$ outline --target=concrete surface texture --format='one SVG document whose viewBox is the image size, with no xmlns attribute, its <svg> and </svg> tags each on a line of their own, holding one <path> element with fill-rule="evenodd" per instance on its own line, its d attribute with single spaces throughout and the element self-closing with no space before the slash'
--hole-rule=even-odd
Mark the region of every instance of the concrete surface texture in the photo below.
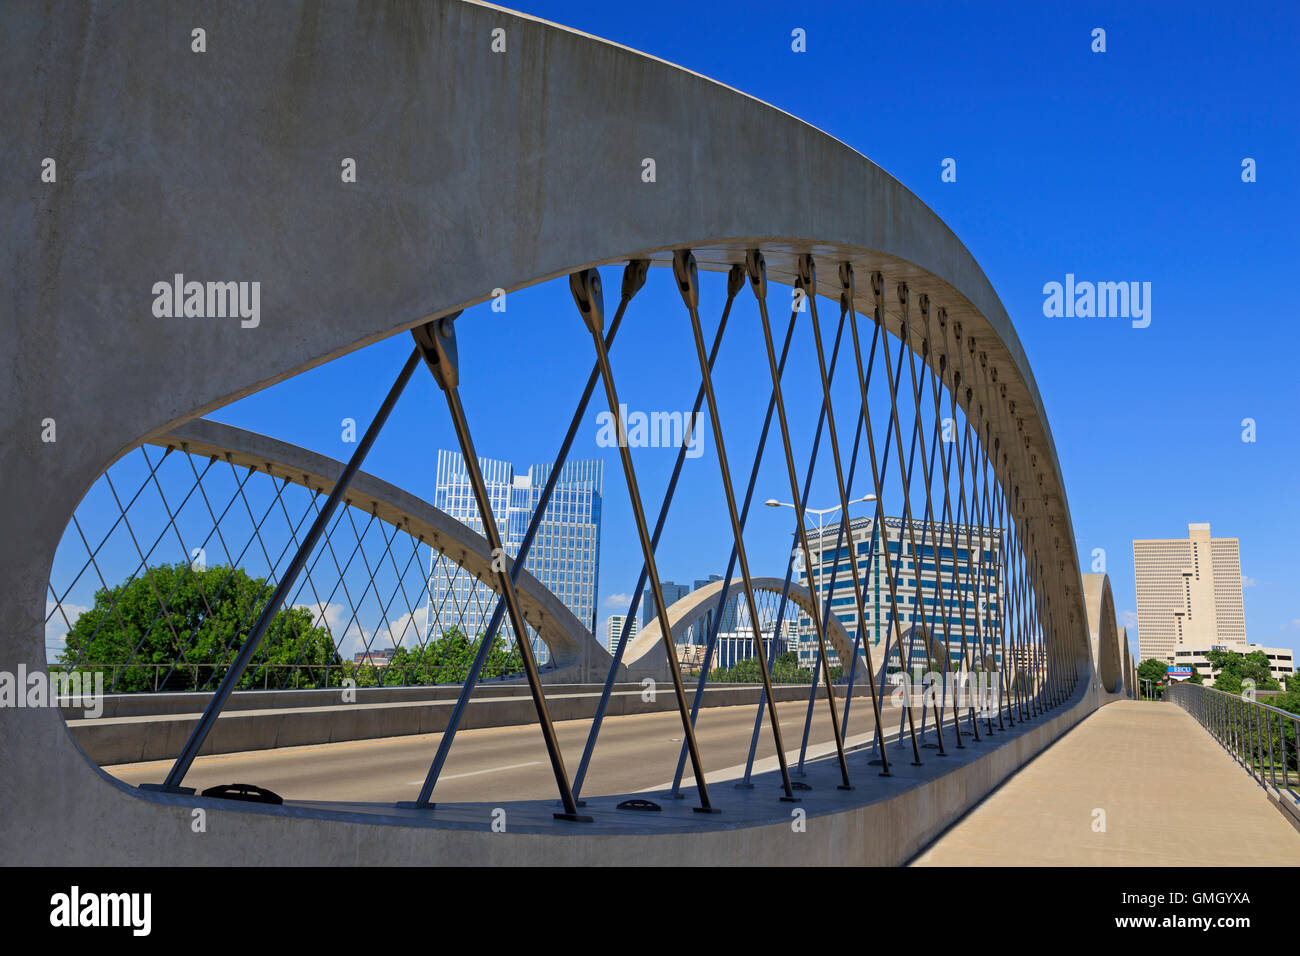
<svg viewBox="0 0 1300 956">
<path fill-rule="evenodd" d="M 1263 790 L 1193 718 L 1171 702 L 1118 701 L 1099 709 L 1019 772 L 915 859 L 915 865 L 940 866 L 994 865 L 1027 866 L 1076 865 L 1109 866 L 1300 866 L 1300 834 Z"/>
<path fill-rule="evenodd" d="M 806 252 L 908 285 L 961 325 L 1002 388 L 1028 459 L 1026 517 L 1053 528 L 1042 580 L 1058 616 L 1057 641 L 1088 670 L 1082 594 L 1064 483 L 1043 406 L 1010 319 L 974 258 L 931 210 L 868 159 L 780 110 L 652 57 L 501 9 L 473 3 L 313 2 L 143 5 L 14 0 L 0 6 L 0 105 L 11 162 L 33 174 L 0 178 L 0 206 L 12 212 L 0 248 L 0 267 L 13 281 L 0 322 L 11 360 L 0 382 L 0 440 L 7 456 L 0 472 L 0 668 L 41 667 L 48 573 L 59 539 L 85 489 L 122 453 L 212 409 L 330 359 L 489 297 L 590 266 L 643 255 L 665 266 L 672 247 L 693 246 L 702 269 L 724 269 L 761 244 L 773 283 L 792 284 L 797 256 Z M 85 761 L 55 708 L 0 710 L 0 857 L 11 862 L 101 862 L 578 861 L 599 839 L 508 846 L 489 834 L 360 827 L 360 819 L 304 809 L 290 818 L 214 807 L 207 837 L 191 838 L 189 798 L 135 793 Z M 945 814 L 965 809 L 971 773 L 986 785 L 1017 763 L 1011 758 L 965 764 L 934 785 L 964 789 L 936 805 L 881 803 L 883 830 L 850 812 L 807 857 L 893 860 Z M 232 318 L 159 318 L 150 309 L 154 284 L 181 274 L 190 280 L 260 282 L 260 320 L 254 328 Z M 720 856 L 786 862 L 810 844 L 731 830 L 685 847 L 670 838 L 649 852 L 660 861 Z M 1025 735 L 1040 747 L 1065 718 L 1096 704 L 1084 701 Z M 45 157 L 57 159 L 58 180 L 44 183 L 36 173 Z M 357 159 L 358 182 L 340 182 L 340 161 Z M 509 54 L 491 52 L 491 31 L 507 30 Z M 891 294 L 884 319 L 894 332 L 903 319 Z M 642 158 L 657 160 L 657 182 L 641 182 Z M 856 308 L 868 312 L 872 295 L 867 282 L 858 285 Z M 191 29 L 206 30 L 206 53 L 191 50 Z M 57 422 L 57 442 L 40 440 L 46 419 Z M 477 374 L 473 356 L 463 356 L 462 377 Z"/>
</svg>

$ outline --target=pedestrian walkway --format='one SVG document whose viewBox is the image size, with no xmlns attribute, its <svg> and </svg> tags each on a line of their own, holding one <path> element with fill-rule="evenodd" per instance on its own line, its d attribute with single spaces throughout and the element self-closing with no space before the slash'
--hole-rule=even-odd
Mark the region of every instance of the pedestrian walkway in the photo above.
<svg viewBox="0 0 1300 956">
<path fill-rule="evenodd" d="M 1171 702 L 1120 701 L 1099 709 L 1017 773 L 916 858 L 912 865 L 946 866 L 991 865 L 1179 866 L 1300 865 L 1300 833 L 1268 798 L 1265 792 L 1193 718 Z"/>
</svg>

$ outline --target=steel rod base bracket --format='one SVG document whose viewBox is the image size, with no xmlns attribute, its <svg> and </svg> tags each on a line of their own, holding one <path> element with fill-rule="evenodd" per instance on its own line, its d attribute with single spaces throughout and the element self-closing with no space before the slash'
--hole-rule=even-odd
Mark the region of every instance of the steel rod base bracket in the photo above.
<svg viewBox="0 0 1300 956">
<path fill-rule="evenodd" d="M 779 802 L 796 803 L 801 802 L 801 798 L 793 796 L 786 796 L 784 795 L 779 798 Z"/>
<path fill-rule="evenodd" d="M 395 803 L 395 807 L 399 809 L 431 810 L 436 808 L 436 802 L 428 802 L 422 803 L 418 801 L 399 801 Z"/>
<path fill-rule="evenodd" d="M 670 792 L 663 795 L 664 799 L 669 799 L 680 800 L 685 799 L 685 795 L 680 792 Z"/>
<path fill-rule="evenodd" d="M 920 761 L 914 761 L 910 764 L 915 767 L 920 767 L 924 764 Z"/>
<path fill-rule="evenodd" d="M 138 789 L 146 791 L 168 793 L 182 795 L 194 795 L 196 792 L 196 788 L 169 786 L 165 784 L 143 783 L 138 785 Z"/>
<path fill-rule="evenodd" d="M 437 383 L 444 391 L 457 388 L 459 383 L 458 366 L 458 353 L 454 322 L 461 313 L 456 312 L 412 329 L 411 333 L 421 352 L 422 357 L 432 373 Z"/>
<path fill-rule="evenodd" d="M 591 816 L 573 813 L 559 812 L 553 814 L 554 819 L 572 822 L 587 823 L 595 822 Z"/>
<path fill-rule="evenodd" d="M 855 789 L 853 785 L 849 784 L 840 784 L 842 785 L 837 785 L 837 789 L 843 791 L 851 791 Z"/>
<path fill-rule="evenodd" d="M 884 777 L 893 777 L 894 775 L 889 771 L 881 771 L 877 776 Z"/>
<path fill-rule="evenodd" d="M 735 789 L 742 790 L 751 790 L 755 788 L 755 784 L 751 783 L 739 782 L 734 785 Z"/>
<path fill-rule="evenodd" d="M 712 807 L 696 807 L 692 809 L 695 813 L 710 814 L 719 814 L 722 812 L 720 809 Z"/>
</svg>

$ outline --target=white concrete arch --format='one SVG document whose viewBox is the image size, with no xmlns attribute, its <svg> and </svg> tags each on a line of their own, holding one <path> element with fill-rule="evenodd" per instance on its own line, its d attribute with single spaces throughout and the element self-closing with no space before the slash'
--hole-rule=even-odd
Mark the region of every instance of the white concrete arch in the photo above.
<svg viewBox="0 0 1300 956">
<path fill-rule="evenodd" d="M 851 261 L 859 277 L 856 306 L 865 312 L 874 270 L 941 305 L 998 373 L 1028 465 L 1020 501 L 1043 530 L 1041 585 L 1053 595 L 1067 652 L 1086 659 L 1084 603 L 1067 499 L 1046 414 L 1011 320 L 975 259 L 932 210 L 869 159 L 793 116 L 669 63 L 574 31 L 482 3 L 390 0 L 211 5 L 200 0 L 173 0 L 163 18 L 145 4 L 95 7 L 55 0 L 39 11 L 24 3 L 0 4 L 0 111 L 8 118 L 6 144 L 19 169 L 58 157 L 58 183 L 21 175 L 0 177 L 0 206 L 13 212 L 0 251 L 10 288 L 0 322 L 14 371 L 1 377 L 0 562 L 0 661 L 41 667 L 48 574 L 62 531 L 87 489 L 118 456 L 209 411 L 326 361 L 506 291 L 635 256 L 666 265 L 672 248 L 693 247 L 703 269 L 725 269 L 753 246 L 764 249 L 773 282 L 792 282 L 799 253 L 818 257 L 827 295 L 832 263 Z M 84 762 L 54 709 L 0 709 L 0 779 L 8 781 L 0 856 L 11 861 L 69 862 L 111 833 L 135 863 L 430 861 L 430 847 L 467 853 L 478 835 L 374 828 L 318 808 L 213 808 L 210 815 L 238 822 L 221 839 L 185 840 L 191 800 L 127 790 Z M 185 281 L 258 283 L 260 308 L 245 318 L 167 318 L 150 306 L 177 275 Z M 220 49 L 196 58 L 182 24 L 200 23 Z M 487 39 L 497 27 L 508 31 L 510 55 L 493 54 Z M 340 161 L 356 159 L 357 182 L 340 181 Z M 885 321 L 896 332 L 901 315 L 888 295 Z M 640 178 L 645 157 L 656 159 L 657 182 Z M 40 439 L 46 419 L 58 422 L 57 443 Z M 462 377 L 487 373 L 463 355 Z"/>
<path fill-rule="evenodd" d="M 1122 651 L 1123 659 L 1124 690 L 1127 696 L 1132 698 L 1137 696 L 1137 684 L 1135 667 L 1132 657 L 1126 627 L 1120 627 L 1118 639 Z"/>
<path fill-rule="evenodd" d="M 1098 683 L 1098 692 L 1104 696 L 1122 693 L 1124 685 L 1123 661 L 1112 593 L 1108 576 L 1103 573 L 1090 573 L 1083 576 L 1083 586 L 1087 610 L 1087 618 L 1092 658 L 1092 671 Z"/>
<path fill-rule="evenodd" d="M 644 676 L 662 677 L 668 673 L 666 653 L 662 641 L 660 622 L 656 614 L 628 645 L 624 659 L 630 679 L 637 680 Z M 724 582 L 719 579 L 685 595 L 667 608 L 672 636 L 675 643 L 681 643 L 690 627 L 704 619 L 716 607 Z M 852 659 L 852 639 L 836 616 L 832 615 L 826 623 L 826 637 L 843 663 Z M 787 621 L 796 620 L 799 612 L 813 613 L 813 597 L 807 588 L 792 582 L 789 587 L 790 606 L 787 610 Z M 782 593 L 784 579 L 774 577 L 754 577 L 752 582 L 756 592 Z M 729 595 L 738 596 L 743 605 L 746 600 L 743 578 L 732 578 Z"/>
<path fill-rule="evenodd" d="M 344 463 L 277 439 L 206 419 L 199 419 L 180 426 L 150 442 L 205 457 L 213 455 L 239 466 L 268 472 L 327 495 L 344 467 Z M 490 548 L 485 537 L 422 499 L 362 471 L 355 476 L 348 493 L 349 500 L 367 507 L 380 519 L 424 541 L 490 587 L 496 588 Z M 516 583 L 524 618 L 550 650 L 551 663 L 540 671 L 546 682 L 597 682 L 604 679 L 612 662 L 610 656 L 566 605 L 528 571 L 522 570 Z M 507 569 L 514 563 L 507 557 Z"/>
</svg>

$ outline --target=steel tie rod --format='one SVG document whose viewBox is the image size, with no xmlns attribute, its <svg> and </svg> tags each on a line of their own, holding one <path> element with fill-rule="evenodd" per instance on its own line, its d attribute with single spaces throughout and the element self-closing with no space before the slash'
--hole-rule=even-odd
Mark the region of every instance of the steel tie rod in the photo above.
<svg viewBox="0 0 1300 956">
<path fill-rule="evenodd" d="M 611 415 L 616 421 L 621 463 L 658 614 L 664 647 L 686 739 L 689 745 L 693 771 L 700 802 L 694 811 L 704 813 L 721 812 L 711 805 L 693 726 L 688 713 L 688 707 L 657 566 L 628 444 L 625 426 L 603 336 L 604 317 L 602 288 L 599 273 L 593 268 L 570 275 L 570 286 L 575 302 L 592 337 Z"/>
<path fill-rule="evenodd" d="M 864 594 L 853 544 L 847 487 L 845 483 L 826 365 L 822 343 L 816 303 L 816 272 L 812 255 L 804 255 L 800 260 L 798 281 L 805 291 L 810 303 L 811 320 L 836 480 L 841 506 L 841 539 L 847 538 L 849 551 L 849 563 L 858 617 L 858 632 L 861 637 L 866 630 Z M 846 261 L 840 265 L 841 329 L 845 314 L 851 309 L 855 290 L 851 263 Z M 880 726 L 879 702 L 875 692 L 875 683 L 871 680 L 873 714 L 878 734 Z M 870 645 L 864 645 L 869 673 L 872 669 Z M 833 685 L 827 668 L 827 694 L 833 697 Z M 846 722 L 849 703 L 846 697 L 845 710 Z M 830 592 L 826 598 L 828 610 L 830 606 Z M 838 570 L 838 546 L 835 561 Z M 839 732 L 842 739 L 845 727 Z M 856 651 L 850 665 L 856 660 Z"/>
<path fill-rule="evenodd" d="M 762 622 L 750 572 L 722 430 L 713 383 L 700 324 L 698 274 L 695 258 L 689 250 L 679 250 L 674 253 L 673 269 L 678 289 L 689 315 L 706 398 L 724 492 L 755 640 L 755 654 L 757 658 L 782 780 L 784 795 L 781 799 L 788 802 L 798 802 L 793 794 L 775 702 L 772 692 L 767 656 L 763 646 Z M 729 275 L 729 285 L 743 283 L 743 272 L 739 266 L 734 266 Z M 774 631 L 773 645 L 777 636 Z"/>
<path fill-rule="evenodd" d="M 431 806 L 430 798 L 446 762 L 464 713 L 505 613 L 505 602 L 499 598 L 445 730 L 417 802 L 421 806 Z M 591 372 L 544 488 L 511 568 L 511 580 L 516 581 L 524 565 L 580 426 L 600 375 L 598 363 Z M 649 265 L 649 260 L 637 259 L 629 262 L 624 271 L 621 299 L 605 340 L 606 349 L 612 346 L 628 304 L 645 282 Z M 581 769 L 573 787 L 575 803 L 579 800 Z"/>
<path fill-rule="evenodd" d="M 142 789 L 193 793 L 192 789 L 181 788 L 181 784 L 234 688 L 265 635 L 307 558 L 351 483 L 419 362 L 421 351 L 417 348 L 412 351 L 389 392 L 336 483 L 324 507 L 310 529 L 215 693 L 163 783 L 159 785 L 142 785 Z"/>
<path fill-rule="evenodd" d="M 770 374 L 777 401 L 778 418 L 792 499 L 798 500 L 800 491 L 790 440 L 789 429 L 777 365 L 766 301 L 767 281 L 764 257 L 758 249 L 751 249 L 746 255 L 746 268 L 752 289 L 758 302 Z M 822 668 L 827 685 L 827 699 L 841 777 L 841 785 L 851 787 L 827 658 L 825 633 L 819 600 L 812 603 L 814 628 L 817 636 Z M 797 514 L 798 535 L 807 568 L 812 568 L 811 552 L 806 529 L 806 516 L 801 506 Z"/>
<path fill-rule="evenodd" d="M 591 818 L 578 813 L 542 688 L 514 582 L 506 566 L 506 556 L 474 447 L 470 428 L 459 394 L 458 360 L 454 322 L 455 316 L 448 316 L 412 330 L 418 350 L 445 396 L 482 522 L 484 534 L 494 559 L 492 564 L 500 592 L 505 601 L 563 806 L 562 812 L 554 814 L 555 818 L 577 822 L 591 822 Z"/>
<path fill-rule="evenodd" d="M 573 794 L 580 795 L 603 724 L 616 676 L 628 646 L 628 634 L 640 608 L 649 568 L 642 562 L 641 574 L 637 576 L 637 586 L 632 593 L 632 601 L 628 607 L 628 616 L 624 620 L 604 684 L 586 740 L 573 782 Z M 655 520 L 654 535 L 650 536 L 650 547 L 659 550 L 659 537 L 663 535 L 663 526 L 668 521 L 668 510 L 677 491 L 677 481 L 686 462 L 686 438 L 695 432 L 699 419 L 699 408 L 705 400 L 705 386 L 701 385 L 695 394 L 695 402 L 690 411 L 690 431 L 683 436 L 663 500 L 659 507 L 659 518 Z M 745 281 L 735 282 L 730 275 L 727 282 L 727 299 L 712 348 L 708 355 L 708 367 L 714 367 L 727 325 L 733 302 Z M 677 764 L 677 774 L 673 781 L 672 792 L 676 797 L 686 759 L 686 738 L 682 736 L 681 757 Z M 690 707 L 690 721 L 693 727 L 699 708 L 699 694 L 698 689 Z M 724 583 L 718 613 L 722 615 L 722 606 L 727 598 L 727 584 Z M 705 666 L 707 671 L 709 655 L 706 651 Z M 716 634 L 716 626 L 708 645 L 712 648 L 712 636 Z M 598 372 L 593 370 L 593 385 Z M 731 576 L 731 566 L 727 567 L 727 574 Z"/>
<path fill-rule="evenodd" d="M 648 566 L 643 563 L 612 659 L 574 781 L 575 795 L 580 795 L 612 692 L 613 685 L 624 655 L 630 630 L 640 604 L 648 573 Z M 695 433 L 705 390 L 701 384 L 691 412 L 689 430 L 683 437 L 652 536 L 652 548 L 657 549 L 687 454 L 689 436 Z M 744 283 L 735 281 L 729 275 L 727 300 L 708 360 L 710 369 L 716 359 L 734 299 Z M 694 724 L 699 702 L 698 693 L 692 703 L 691 719 Z M 686 749 L 684 743 L 676 783 L 680 782 L 681 766 L 685 759 Z M 594 370 L 592 381 L 593 386 L 599 370 Z"/>
</svg>

